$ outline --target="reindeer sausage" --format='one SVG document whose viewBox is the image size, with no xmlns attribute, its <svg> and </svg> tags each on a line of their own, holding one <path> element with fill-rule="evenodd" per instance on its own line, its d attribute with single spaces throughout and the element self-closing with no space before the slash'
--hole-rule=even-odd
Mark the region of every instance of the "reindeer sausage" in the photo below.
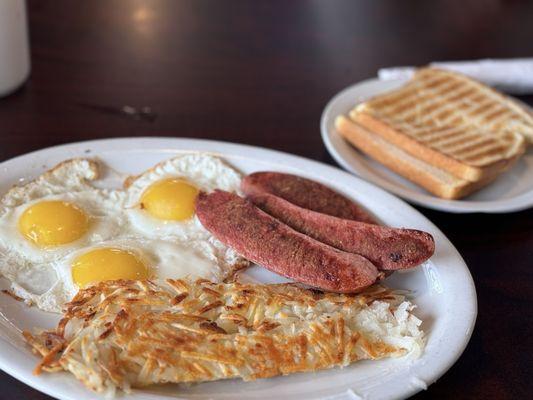
<svg viewBox="0 0 533 400">
<path fill-rule="evenodd" d="M 376 220 L 367 212 L 361 207 L 348 198 L 317 182 L 298 176 L 284 173 L 272 172 L 256 172 L 247 176 L 242 180 L 241 187 L 244 193 L 251 195 L 255 193 L 270 193 L 298 206 L 307 209 L 345 219 L 377 224 Z"/>
<path fill-rule="evenodd" d="M 338 250 L 298 232 L 256 207 L 251 202 L 232 193 L 217 190 L 211 194 L 201 193 L 196 200 L 196 213 L 202 225 L 218 239 L 246 258 L 278 274 L 323 290 L 344 293 L 356 292 L 374 283 L 382 275 L 372 263 L 362 256 Z"/>
<path fill-rule="evenodd" d="M 383 270 L 394 270 L 410 268 L 418 265 L 433 255 L 435 247 L 433 238 L 429 233 L 412 229 L 398 229 L 343 219 L 301 208 L 281 198 L 268 193 L 260 193 L 256 191 L 246 193 L 251 201 L 257 206 L 294 229 L 324 243 L 344 251 L 358 254 L 370 260 L 374 265 Z"/>
</svg>

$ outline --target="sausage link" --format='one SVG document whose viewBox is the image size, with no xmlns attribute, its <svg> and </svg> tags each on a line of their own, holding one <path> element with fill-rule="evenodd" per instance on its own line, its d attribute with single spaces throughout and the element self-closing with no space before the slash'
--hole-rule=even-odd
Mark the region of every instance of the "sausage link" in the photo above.
<svg viewBox="0 0 533 400">
<path fill-rule="evenodd" d="M 376 224 L 378 223 L 371 215 L 360 206 L 344 196 L 317 182 L 298 176 L 284 173 L 272 172 L 257 172 L 249 175 L 244 178 L 241 183 L 241 187 L 244 193 L 248 195 L 266 192 L 282 198 L 300 207 L 340 218 Z"/>
<path fill-rule="evenodd" d="M 392 228 L 343 219 L 301 208 L 281 198 L 268 193 L 257 193 L 247 196 L 255 205 L 296 230 L 324 243 L 344 251 L 358 254 L 370 260 L 374 265 L 383 270 L 394 270 L 410 268 L 418 265 L 433 255 L 435 247 L 433 237 L 428 233 L 417 230 Z"/>
<path fill-rule="evenodd" d="M 254 206 L 251 202 L 232 193 L 217 190 L 210 194 L 202 193 L 198 196 L 196 203 L 196 213 L 202 225 L 219 240 L 250 260 L 276 273 L 295 280 L 324 290 L 345 293 L 356 292 L 374 283 L 382 275 L 372 263 L 363 257 L 355 254 L 344 252 L 326 245 L 298 232 Z"/>
</svg>

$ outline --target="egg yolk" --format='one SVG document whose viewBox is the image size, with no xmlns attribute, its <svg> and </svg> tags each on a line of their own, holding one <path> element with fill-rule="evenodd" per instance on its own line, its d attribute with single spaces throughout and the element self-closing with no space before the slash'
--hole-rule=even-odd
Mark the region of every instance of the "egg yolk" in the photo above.
<svg viewBox="0 0 533 400">
<path fill-rule="evenodd" d="M 193 216 L 195 207 L 195 200 L 198 194 L 199 190 L 188 182 L 182 179 L 171 178 L 159 181 L 153 184 L 145 190 L 141 197 L 141 208 L 145 209 L 149 214 L 158 219 L 178 221 L 189 219 Z"/>
<path fill-rule="evenodd" d="M 150 274 L 149 268 L 132 252 L 127 250 L 116 248 L 99 248 L 90 251 L 79 256 L 75 259 L 72 265 L 72 277 L 75 284 L 79 287 L 83 288 L 89 284 L 102 281 L 123 279 L 132 280 L 139 280 L 148 279 Z"/>
<path fill-rule="evenodd" d="M 89 227 L 89 219 L 85 212 L 73 204 L 62 201 L 44 201 L 35 204 L 29 207 L 24 211 L 19 219 L 18 224 L 19 231 L 30 241 L 41 247 L 61 245 L 75 241 L 84 235 L 87 231 Z"/>
</svg>

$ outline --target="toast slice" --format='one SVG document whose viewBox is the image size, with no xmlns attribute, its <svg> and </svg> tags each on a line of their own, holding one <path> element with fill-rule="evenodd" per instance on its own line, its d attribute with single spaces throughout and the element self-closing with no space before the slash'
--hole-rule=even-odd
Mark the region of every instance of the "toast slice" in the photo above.
<svg viewBox="0 0 533 400">
<path fill-rule="evenodd" d="M 530 113 L 512 100 L 471 79 L 456 73 L 432 68 L 425 68 L 418 71 L 412 80 L 399 89 L 374 98 L 359 105 L 350 112 L 350 116 L 354 121 L 408 153 L 451 174 L 468 181 L 484 181 L 499 174 L 503 170 L 525 150 L 526 137 L 533 141 L 533 119 Z"/>
<path fill-rule="evenodd" d="M 495 174 L 474 182 L 459 178 L 443 169 L 437 167 L 415 157 L 376 134 L 343 116 L 338 116 L 335 122 L 336 128 L 352 145 L 380 163 L 409 180 L 421 186 L 436 196 L 446 199 L 458 199 L 466 196 L 480 189 L 495 179 L 500 174 Z M 511 166 L 518 158 L 518 156 L 508 160 L 507 167 Z"/>
</svg>

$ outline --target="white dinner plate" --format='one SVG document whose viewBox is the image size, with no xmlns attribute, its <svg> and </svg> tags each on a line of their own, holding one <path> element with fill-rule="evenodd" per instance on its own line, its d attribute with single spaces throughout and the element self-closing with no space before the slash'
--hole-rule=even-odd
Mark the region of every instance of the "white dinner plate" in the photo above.
<svg viewBox="0 0 533 400">
<path fill-rule="evenodd" d="M 412 203 L 438 210 L 459 213 L 475 212 L 498 213 L 517 211 L 533 207 L 533 151 L 530 145 L 525 155 L 508 171 L 503 174 L 495 181 L 481 190 L 461 200 L 446 200 L 437 197 L 373 160 L 351 146 L 336 130 L 334 124 L 335 118 L 342 114 L 346 115 L 355 105 L 377 95 L 400 87 L 405 83 L 405 79 L 383 81 L 376 78 L 360 82 L 342 91 L 332 98 L 325 108 L 321 118 L 321 130 L 322 138 L 330 154 L 345 169 L 367 180 L 372 182 Z"/>
<path fill-rule="evenodd" d="M 260 170 L 284 171 L 308 177 L 324 183 L 354 199 L 368 209 L 386 225 L 420 229 L 431 233 L 435 237 L 436 253 L 427 263 L 409 272 L 397 273 L 386 280 L 387 286 L 409 290 L 411 299 L 418 307 L 415 314 L 423 320 L 422 328 L 427 334 L 427 346 L 421 358 L 410 360 L 405 358 L 357 362 L 345 368 L 244 382 L 240 380 L 219 381 L 184 387 L 176 385 L 155 386 L 132 392 L 131 399 L 155 399 L 182 398 L 207 399 L 270 399 L 274 397 L 286 399 L 396 399 L 408 397 L 435 381 L 451 367 L 466 347 L 473 329 L 477 312 L 476 292 L 470 273 L 459 253 L 439 229 L 421 214 L 403 201 L 375 186 L 336 168 L 285 153 L 243 145 L 203 140 L 163 138 L 134 138 L 91 141 L 53 147 L 15 158 L 0 164 L 0 192 L 4 192 L 14 184 L 28 181 L 61 161 L 74 157 L 96 157 L 115 171 L 125 174 L 137 174 L 160 161 L 185 152 L 198 151 L 211 152 L 222 157 L 245 174 Z M 0 293 L 0 368 L 14 377 L 39 390 L 60 399 L 88 400 L 99 398 L 68 373 L 32 375 L 32 371 L 38 360 L 21 338 L 20 331 L 38 327 L 53 328 L 60 317 L 27 306 Z M 284 279 L 255 265 L 246 273 L 248 277 L 263 282 L 278 282 Z M 1 288 L 8 288 L 8 283 L 1 278 Z"/>
</svg>

